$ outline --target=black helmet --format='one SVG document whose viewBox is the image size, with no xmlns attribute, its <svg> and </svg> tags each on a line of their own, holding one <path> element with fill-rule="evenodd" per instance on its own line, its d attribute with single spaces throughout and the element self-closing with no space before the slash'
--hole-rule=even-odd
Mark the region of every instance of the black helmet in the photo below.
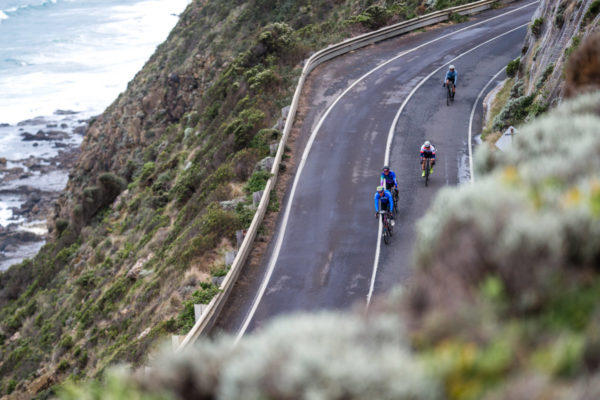
<svg viewBox="0 0 600 400">
<path fill-rule="evenodd" d="M 381 169 L 384 171 L 388 170 L 389 172 L 390 168 L 388 165 L 386 165 Z"/>
</svg>

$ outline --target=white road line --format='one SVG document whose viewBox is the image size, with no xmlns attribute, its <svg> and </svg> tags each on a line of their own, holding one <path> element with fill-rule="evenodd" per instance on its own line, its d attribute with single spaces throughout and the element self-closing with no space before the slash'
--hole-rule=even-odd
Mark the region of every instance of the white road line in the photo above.
<svg viewBox="0 0 600 400">
<path fill-rule="evenodd" d="M 451 60 L 446 62 L 438 68 L 433 71 L 426 77 L 417 84 L 409 94 L 398 111 L 393 121 L 388 134 L 388 139 L 385 152 L 385 160 L 384 164 L 389 164 L 389 159 L 393 137 L 399 119 L 406 106 L 412 97 L 421 86 L 435 74 L 447 65 L 454 63 L 457 60 L 483 46 L 491 42 L 529 25 L 529 23 L 526 23 L 488 40 L 470 49 Z M 372 298 L 379 260 L 379 249 L 381 246 L 381 241 L 379 236 L 377 247 L 376 256 L 374 261 L 372 279 L 367 297 L 367 301 L 366 308 L 368 309 Z"/>
<path fill-rule="evenodd" d="M 489 86 L 495 81 L 500 74 L 505 71 L 506 67 L 504 67 L 499 71 L 492 77 L 481 91 L 478 96 L 474 103 L 470 116 L 469 124 L 468 137 L 468 147 L 469 159 L 470 179 L 471 183 L 474 183 L 474 170 L 473 166 L 472 145 L 472 128 L 475 111 L 480 99 Z"/>
<path fill-rule="evenodd" d="M 266 288 L 272 275 L 283 241 L 297 185 L 313 143 L 319 131 L 325 120 L 335 105 L 351 90 L 359 83 L 378 70 L 390 63 L 429 44 L 442 40 L 448 37 L 505 16 L 519 11 L 535 4 L 540 0 L 536 0 L 518 8 L 460 29 L 427 42 L 403 52 L 379 65 L 360 77 L 341 93 L 329 107 L 319 121 L 316 127 L 312 133 L 307 143 L 298 167 L 284 214 L 273 252 L 271 256 L 265 277 L 262 282 L 258 292 L 240 330 L 237 333 L 236 344 L 245 333 L 251 321 L 266 290 Z M 388 138 L 389 145 L 391 148 L 391 139 Z M 377 247 L 381 247 L 379 241 Z M 385 155 L 387 160 L 389 155 Z"/>
</svg>

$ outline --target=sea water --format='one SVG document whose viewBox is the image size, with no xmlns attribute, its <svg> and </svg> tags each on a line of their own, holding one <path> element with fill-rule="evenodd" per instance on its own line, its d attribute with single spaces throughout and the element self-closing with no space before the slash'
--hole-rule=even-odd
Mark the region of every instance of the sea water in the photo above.
<svg viewBox="0 0 600 400">
<path fill-rule="evenodd" d="M 99 114 L 121 93 L 178 21 L 178 16 L 192 0 L 0 0 L 0 159 L 5 159 L 9 166 L 21 167 L 27 176 L 16 181 L 0 182 L 0 225 L 23 222 L 10 211 L 25 200 L 22 196 L 12 193 L 13 188 L 22 184 L 48 191 L 60 190 L 66 186 L 68 171 L 44 174 L 29 169 L 27 161 L 31 155 L 39 160 L 50 159 L 66 148 L 78 147 L 83 135 L 74 133 L 89 117 Z M 34 134 L 41 129 L 66 131 L 70 136 L 58 143 L 49 141 L 23 141 L 24 132 Z M 18 261 L 24 257 L 14 257 L 8 262 L 0 262 L 0 271 L 13 261 Z M 23 224 L 22 229 L 39 230 L 39 225 L 31 228 L 30 224 Z M 41 244 L 32 250 L 34 254 Z"/>
</svg>

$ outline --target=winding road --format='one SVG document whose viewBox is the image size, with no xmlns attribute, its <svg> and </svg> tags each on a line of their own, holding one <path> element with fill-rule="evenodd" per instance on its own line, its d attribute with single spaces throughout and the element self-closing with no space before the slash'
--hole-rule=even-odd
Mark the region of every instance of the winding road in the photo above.
<svg viewBox="0 0 600 400">
<path fill-rule="evenodd" d="M 537 1 L 518 1 L 506 7 L 481 13 L 460 24 L 441 24 L 423 31 L 401 36 L 334 59 L 313 71 L 305 89 L 304 100 L 307 108 L 302 120 L 296 122 L 298 159 L 293 179 L 282 202 L 275 234 L 265 253 L 260 268 L 244 268 L 213 330 L 213 334 L 227 332 L 241 336 L 260 327 L 278 315 L 304 311 L 347 309 L 360 302 L 368 304 L 372 298 L 410 279 L 416 226 L 440 188 L 471 181 L 470 161 L 471 127 L 482 127 L 481 98 L 505 77 L 504 69 L 509 61 L 519 56 L 528 24 L 537 6 Z M 400 191 L 399 210 L 394 235 L 389 246 L 380 243 L 379 226 L 373 211 L 373 197 L 381 169 L 385 162 L 397 173 Z M 427 188 L 420 178 L 419 147 L 428 138 L 438 149 L 437 165 Z M 450 106 L 446 106 L 443 78 L 448 64 L 455 64 L 459 75 L 456 99 Z"/>
</svg>

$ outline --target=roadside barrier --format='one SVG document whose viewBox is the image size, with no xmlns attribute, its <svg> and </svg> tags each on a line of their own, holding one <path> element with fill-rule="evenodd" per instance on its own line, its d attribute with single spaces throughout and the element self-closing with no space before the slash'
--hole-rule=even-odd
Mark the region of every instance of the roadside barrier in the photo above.
<svg viewBox="0 0 600 400">
<path fill-rule="evenodd" d="M 346 40 L 321 50 L 312 55 L 305 64 L 297 85 L 291 105 L 286 119 L 282 137 L 280 141 L 271 171 L 271 177 L 267 182 L 261 199 L 251 223 L 229 271 L 220 285 L 220 291 L 203 310 L 202 314 L 193 327 L 177 347 L 177 351 L 182 351 L 199 337 L 211 329 L 219 315 L 253 247 L 252 246 L 259 227 L 262 222 L 269 203 L 271 192 L 275 186 L 286 143 L 291 131 L 296 114 L 301 93 L 306 79 L 312 70 L 321 64 L 336 57 L 372 44 L 424 27 L 448 20 L 452 14 L 468 15 L 477 13 L 492 8 L 497 5 L 510 3 L 517 0 L 483 0 L 435 12 L 393 25 Z"/>
</svg>

